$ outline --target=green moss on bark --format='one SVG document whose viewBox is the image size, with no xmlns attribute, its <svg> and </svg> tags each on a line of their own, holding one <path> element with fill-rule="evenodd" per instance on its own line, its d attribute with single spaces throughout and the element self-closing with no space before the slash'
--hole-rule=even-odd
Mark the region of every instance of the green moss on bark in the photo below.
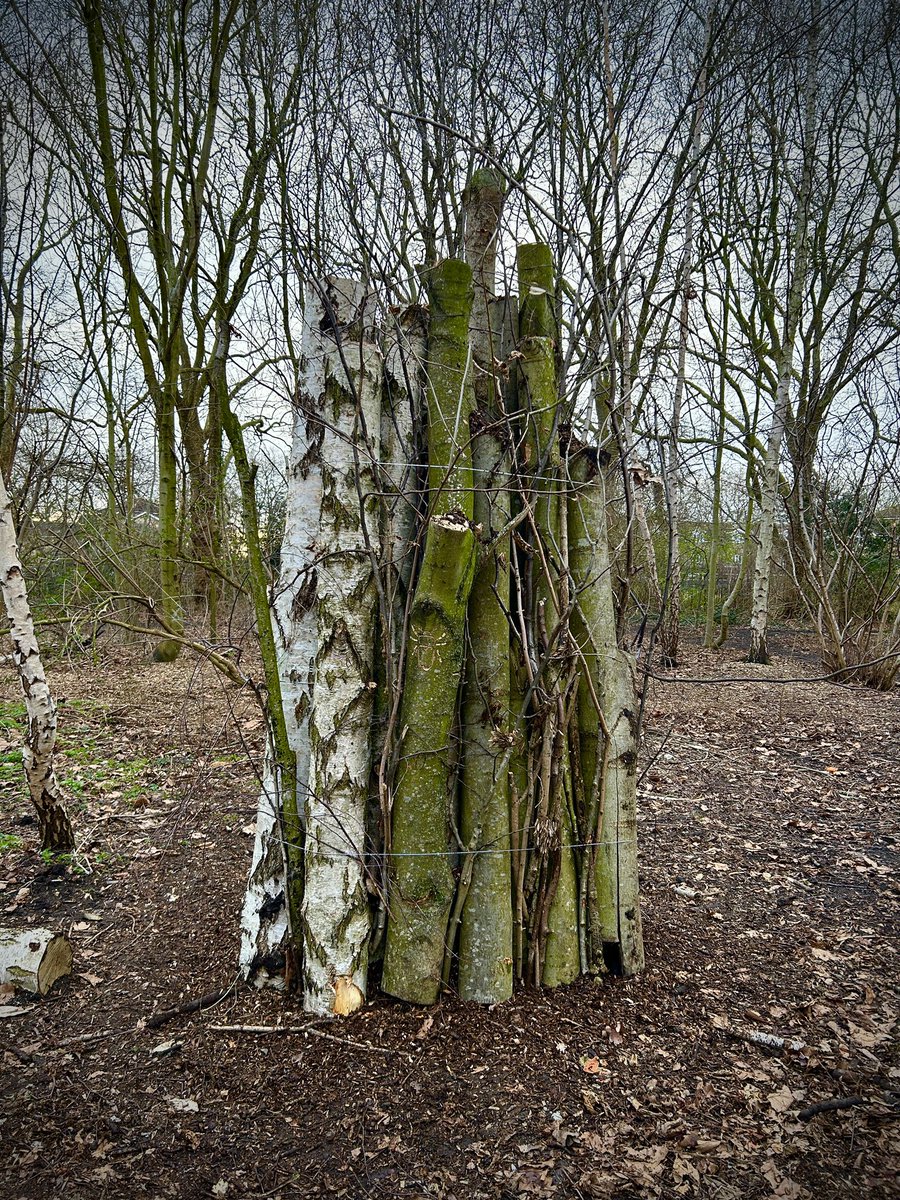
<svg viewBox="0 0 900 1200">
<path fill-rule="evenodd" d="M 455 801 L 456 769 L 449 749 L 464 651 L 465 614 L 475 570 L 471 454 L 468 429 L 473 399 L 468 333 L 472 299 L 472 271 L 464 262 L 448 260 L 432 270 L 430 288 L 431 321 L 427 352 L 429 428 L 429 478 L 431 517 L 427 528 L 425 550 L 410 617 L 406 675 L 401 710 L 401 755 L 392 806 L 388 928 L 382 985 L 386 992 L 415 1003 L 433 1004 L 440 989 L 447 925 L 456 884 L 448 852 L 450 807 Z"/>
</svg>

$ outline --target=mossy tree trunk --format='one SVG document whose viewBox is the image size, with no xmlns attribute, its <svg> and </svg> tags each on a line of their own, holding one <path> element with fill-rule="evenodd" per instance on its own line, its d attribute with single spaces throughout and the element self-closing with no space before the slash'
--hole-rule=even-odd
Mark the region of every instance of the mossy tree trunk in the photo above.
<svg viewBox="0 0 900 1200">
<path fill-rule="evenodd" d="M 566 731 L 569 682 L 567 570 L 562 510 L 556 372 L 552 339 L 526 336 L 520 344 L 520 374 L 535 470 L 531 502 L 533 506 L 533 659 L 538 665 L 538 684 L 533 693 L 535 731 L 531 738 L 537 762 L 531 774 L 536 784 L 531 821 L 532 861 L 528 869 L 533 880 L 530 961 L 535 981 L 553 987 L 576 979 L 580 969 L 577 915 L 577 887 L 573 842 L 574 826 L 569 787 L 570 768 L 566 746 Z"/>
<path fill-rule="evenodd" d="M 581 879 L 580 912 L 588 933 L 588 964 L 594 972 L 609 966 L 625 974 L 633 974 L 644 965 L 638 891 L 636 829 L 637 702 L 632 657 L 618 647 L 610 565 L 602 454 L 581 447 L 568 459 L 573 486 L 569 495 L 569 553 L 575 599 L 571 627 L 581 666 L 578 693 L 577 740 L 584 797 L 582 836 L 585 848 Z"/>
<path fill-rule="evenodd" d="M 472 302 L 472 271 L 463 261 L 445 260 L 430 272 L 430 324 L 427 354 L 427 392 L 429 423 L 429 509 L 423 560 L 410 615 L 406 671 L 401 716 L 401 757 L 393 799 L 388 906 L 389 918 L 383 975 L 383 990 L 402 999 L 427 1004 L 436 1001 L 441 983 L 448 920 L 455 890 L 448 845 L 456 775 L 449 748 L 464 652 L 465 614 L 475 568 L 471 458 L 469 427 L 473 398 L 468 333 Z"/>
<path fill-rule="evenodd" d="M 475 411 L 473 417 L 474 520 L 481 549 L 469 603 L 466 672 L 461 715 L 462 751 L 461 834 L 465 853 L 472 856 L 460 928 L 458 988 L 462 998 L 489 1004 L 505 1001 L 512 995 L 512 892 L 511 888 L 509 790 L 506 757 L 510 734 L 510 643 L 508 615 L 510 535 L 505 531 L 510 517 L 508 435 L 494 362 L 500 355 L 491 317 L 495 290 L 496 237 L 505 184 L 498 172 L 484 170 L 476 172 L 465 193 L 465 254 L 473 272 L 474 294 L 469 333 L 474 372 Z"/>
<path fill-rule="evenodd" d="M 531 511 L 531 658 L 536 668 L 533 692 L 532 777 L 534 788 L 530 826 L 532 849 L 528 872 L 532 884 L 529 959 L 533 979 L 550 987 L 573 981 L 580 971 L 572 781 L 567 739 L 572 673 L 568 625 L 567 517 L 562 490 L 556 334 L 557 324 L 553 306 L 554 272 L 550 247 L 541 243 L 518 247 L 520 359 L 519 370 L 525 459 L 531 466 L 532 483 L 525 501 Z"/>
</svg>

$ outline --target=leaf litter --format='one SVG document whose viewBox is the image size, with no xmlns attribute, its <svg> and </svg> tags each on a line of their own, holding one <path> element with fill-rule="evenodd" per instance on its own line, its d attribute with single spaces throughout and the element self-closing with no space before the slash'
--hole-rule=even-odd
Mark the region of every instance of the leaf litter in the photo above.
<svg viewBox="0 0 900 1200">
<path fill-rule="evenodd" d="M 12 923 L 59 924 L 75 943 L 76 973 L 38 1004 L 4 993 L 18 1020 L 0 1022 L 0 1133 L 7 1147 L 10 1200 L 66 1189 L 67 1195 L 208 1196 L 512 1198 L 516 1196 L 826 1200 L 894 1196 L 898 1137 L 897 803 L 899 718 L 896 697 L 813 683 L 800 688 L 769 687 L 754 680 L 807 662 L 809 645 L 800 635 L 783 635 L 770 669 L 742 664 L 739 650 L 684 650 L 684 675 L 747 674 L 745 685 L 675 685 L 656 681 L 648 694 L 645 762 L 665 738 L 667 753 L 652 762 L 640 784 L 642 880 L 648 970 L 640 979 L 583 981 L 553 993 L 519 992 L 510 1003 L 485 1012 L 452 999 L 425 1013 L 379 998 L 333 1032 L 338 1041 L 286 1035 L 277 1042 L 209 1027 L 299 1023 L 303 1016 L 278 995 L 239 990 L 215 1010 L 175 1018 L 162 1043 L 139 1021 L 229 984 L 238 950 L 237 919 L 251 846 L 262 730 L 250 700 L 191 663 L 157 668 L 126 658 L 102 668 L 56 667 L 55 677 L 84 707 L 63 712 L 62 738 L 86 739 L 120 776 L 139 754 L 145 762 L 128 795 L 120 779 L 84 790 L 85 875 L 52 871 L 28 848 L 0 858 L 0 887 Z M 798 1121 L 800 1110 L 854 1094 L 866 1102 Z M 6 828 L 28 812 L 22 794 L 0 795 Z M 14 698 L 16 678 L 5 671 L 0 690 Z"/>
</svg>

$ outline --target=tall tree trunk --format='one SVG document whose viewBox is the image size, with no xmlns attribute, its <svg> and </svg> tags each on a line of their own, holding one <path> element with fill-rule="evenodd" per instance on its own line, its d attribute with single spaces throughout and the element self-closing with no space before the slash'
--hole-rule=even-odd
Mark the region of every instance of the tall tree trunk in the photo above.
<svg viewBox="0 0 900 1200">
<path fill-rule="evenodd" d="M 466 263 L 448 259 L 430 271 L 431 320 L 428 343 L 429 475 L 430 510 L 423 560 L 410 616 L 407 664 L 401 715 L 402 756 L 393 797 L 388 929 L 383 976 L 384 991 L 409 1001 L 426 1004 L 436 1001 L 441 983 L 448 920 L 455 888 L 448 850 L 450 812 L 455 803 L 456 774 L 449 745 L 464 654 L 465 613 L 474 575 L 473 499 L 469 422 L 473 401 L 468 332 L 472 301 L 472 271 Z"/>
<path fill-rule="evenodd" d="M 722 471 L 726 431 L 726 406 L 728 323 L 728 304 L 723 309 L 719 373 L 715 456 L 713 478 L 712 519 L 709 552 L 703 647 L 714 648 L 716 644 L 716 626 L 715 615 L 718 568 L 721 540 L 721 509 Z"/>
<path fill-rule="evenodd" d="M 483 550 L 469 600 L 466 680 L 463 694 L 461 727 L 463 740 L 461 833 L 466 852 L 472 855 L 471 877 L 462 914 L 459 955 L 459 991 L 462 998 L 488 1004 L 502 1002 L 512 995 L 512 895 L 510 883 L 510 832 L 508 772 L 502 762 L 509 738 L 510 642 L 506 607 L 508 603 L 510 536 L 498 537 L 509 521 L 510 509 L 507 433 L 494 363 L 499 357 L 491 313 L 495 290 L 496 235 L 504 192 L 503 178 L 492 170 L 477 171 L 465 193 L 465 256 L 473 271 L 474 295 L 469 332 L 474 372 L 475 413 L 473 417 L 474 521 Z"/>
<path fill-rule="evenodd" d="M 180 632 L 182 621 L 178 559 L 178 495 L 179 485 L 176 449 L 175 406 L 174 395 L 177 385 L 172 381 L 164 384 L 158 393 L 156 405 L 160 563 L 161 607 L 163 618 L 170 628 Z M 154 660 L 160 662 L 173 662 L 178 656 L 182 645 L 176 636 L 160 639 L 154 651 Z"/>
<path fill-rule="evenodd" d="M 302 827 L 297 809 L 295 780 L 296 756 L 290 736 L 281 679 L 280 646 L 269 601 L 267 565 L 263 558 L 255 485 L 256 466 L 249 461 L 240 421 L 230 404 L 227 375 L 230 328 L 227 321 L 220 323 L 210 371 L 210 404 L 215 406 L 230 446 L 240 487 L 250 595 L 254 611 L 268 699 L 268 725 L 261 795 L 258 808 L 253 862 L 242 916 L 242 942 L 240 965 L 243 973 L 261 985 L 268 982 L 281 983 L 288 956 L 296 957 L 297 931 L 300 925 L 303 875 Z"/>
<path fill-rule="evenodd" d="M 803 162 L 800 180 L 796 190 L 796 216 L 792 239 L 791 279 L 788 293 L 784 332 L 779 359 L 775 404 L 765 452 L 760 492 L 760 521 L 753 584 L 749 661 L 759 663 L 769 662 L 766 638 L 769 610 L 769 595 L 780 470 L 780 456 L 787 416 L 794 366 L 794 349 L 804 304 L 809 254 L 808 231 L 813 180 L 817 86 L 817 48 L 815 23 L 810 26 L 806 73 L 803 96 L 804 108 Z"/>
<path fill-rule="evenodd" d="M 668 444 L 668 469 L 666 481 L 668 508 L 669 546 L 666 605 L 660 632 L 660 642 L 663 666 L 677 667 L 680 626 L 681 594 L 681 559 L 679 542 L 684 481 L 680 439 L 680 427 L 687 371 L 686 366 L 692 292 L 691 276 L 694 251 L 694 214 L 701 167 L 700 157 L 703 114 L 705 109 L 707 70 L 705 62 L 715 4 L 711 3 L 707 11 L 703 59 L 698 81 L 698 96 L 692 121 L 691 150 L 692 165 L 689 175 L 685 207 L 684 244 L 679 275 L 680 298 L 678 360 Z"/>
<path fill-rule="evenodd" d="M 9 619 L 14 661 L 24 695 L 28 725 L 23 745 L 23 757 L 28 789 L 37 812 L 42 849 L 66 853 L 74 847 L 74 835 L 54 770 L 53 760 L 56 738 L 56 705 L 47 682 L 36 636 L 18 549 L 10 499 L 3 478 L 0 474 L 0 580 L 6 612 Z"/>
<path fill-rule="evenodd" d="M 328 584 L 318 590 L 315 680 L 310 718 L 311 764 L 307 807 L 304 907 L 304 1008 L 311 1013 L 347 1015 L 366 1000 L 370 902 L 365 883 L 365 835 L 371 764 L 371 735 L 375 682 L 374 654 L 377 601 L 375 548 L 379 543 L 376 469 L 381 427 L 382 358 L 370 335 L 364 285 L 348 280 L 329 280 L 320 323 L 323 369 L 321 469 L 322 503 L 319 525 L 320 569 Z"/>
<path fill-rule="evenodd" d="M 392 668 L 396 670 L 409 591 L 415 563 L 415 534 L 422 502 L 422 460 L 425 454 L 424 368 L 426 353 L 426 311 L 414 305 L 403 312 L 387 330 L 385 341 L 385 377 L 381 425 L 382 480 L 388 493 L 382 538 L 383 550 L 382 572 L 385 582 L 390 622 L 388 645 Z"/>
<path fill-rule="evenodd" d="M 279 983 L 288 926 L 286 911 L 285 843 L 298 846 L 302 855 L 310 776 L 310 723 L 318 639 L 318 600 L 321 547 L 319 528 L 323 497 L 322 467 L 324 370 L 320 323 L 322 319 L 321 302 L 312 292 L 307 298 L 303 322 L 302 371 L 295 411 L 288 474 L 286 519 L 281 551 L 279 576 L 271 601 L 285 723 L 295 769 L 294 787 L 283 794 L 275 780 L 265 777 L 259 801 L 255 844 L 242 921 L 241 970 L 257 977 L 259 982 Z M 291 931 L 295 947 L 300 944 L 299 900 L 302 896 L 302 870 L 292 878 L 292 890 L 298 918 Z"/>
</svg>

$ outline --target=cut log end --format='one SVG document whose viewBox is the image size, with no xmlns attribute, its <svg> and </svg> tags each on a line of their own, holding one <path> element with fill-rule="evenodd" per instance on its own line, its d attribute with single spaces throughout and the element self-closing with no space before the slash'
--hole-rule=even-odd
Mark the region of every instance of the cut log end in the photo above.
<svg viewBox="0 0 900 1200">
<path fill-rule="evenodd" d="M 70 973 L 73 961 L 73 952 L 71 944 L 66 937 L 46 929 L 27 929 L 23 930 L 0 928 L 0 982 L 11 984 L 27 992 L 44 995 L 52 988 L 56 981 Z"/>
</svg>

